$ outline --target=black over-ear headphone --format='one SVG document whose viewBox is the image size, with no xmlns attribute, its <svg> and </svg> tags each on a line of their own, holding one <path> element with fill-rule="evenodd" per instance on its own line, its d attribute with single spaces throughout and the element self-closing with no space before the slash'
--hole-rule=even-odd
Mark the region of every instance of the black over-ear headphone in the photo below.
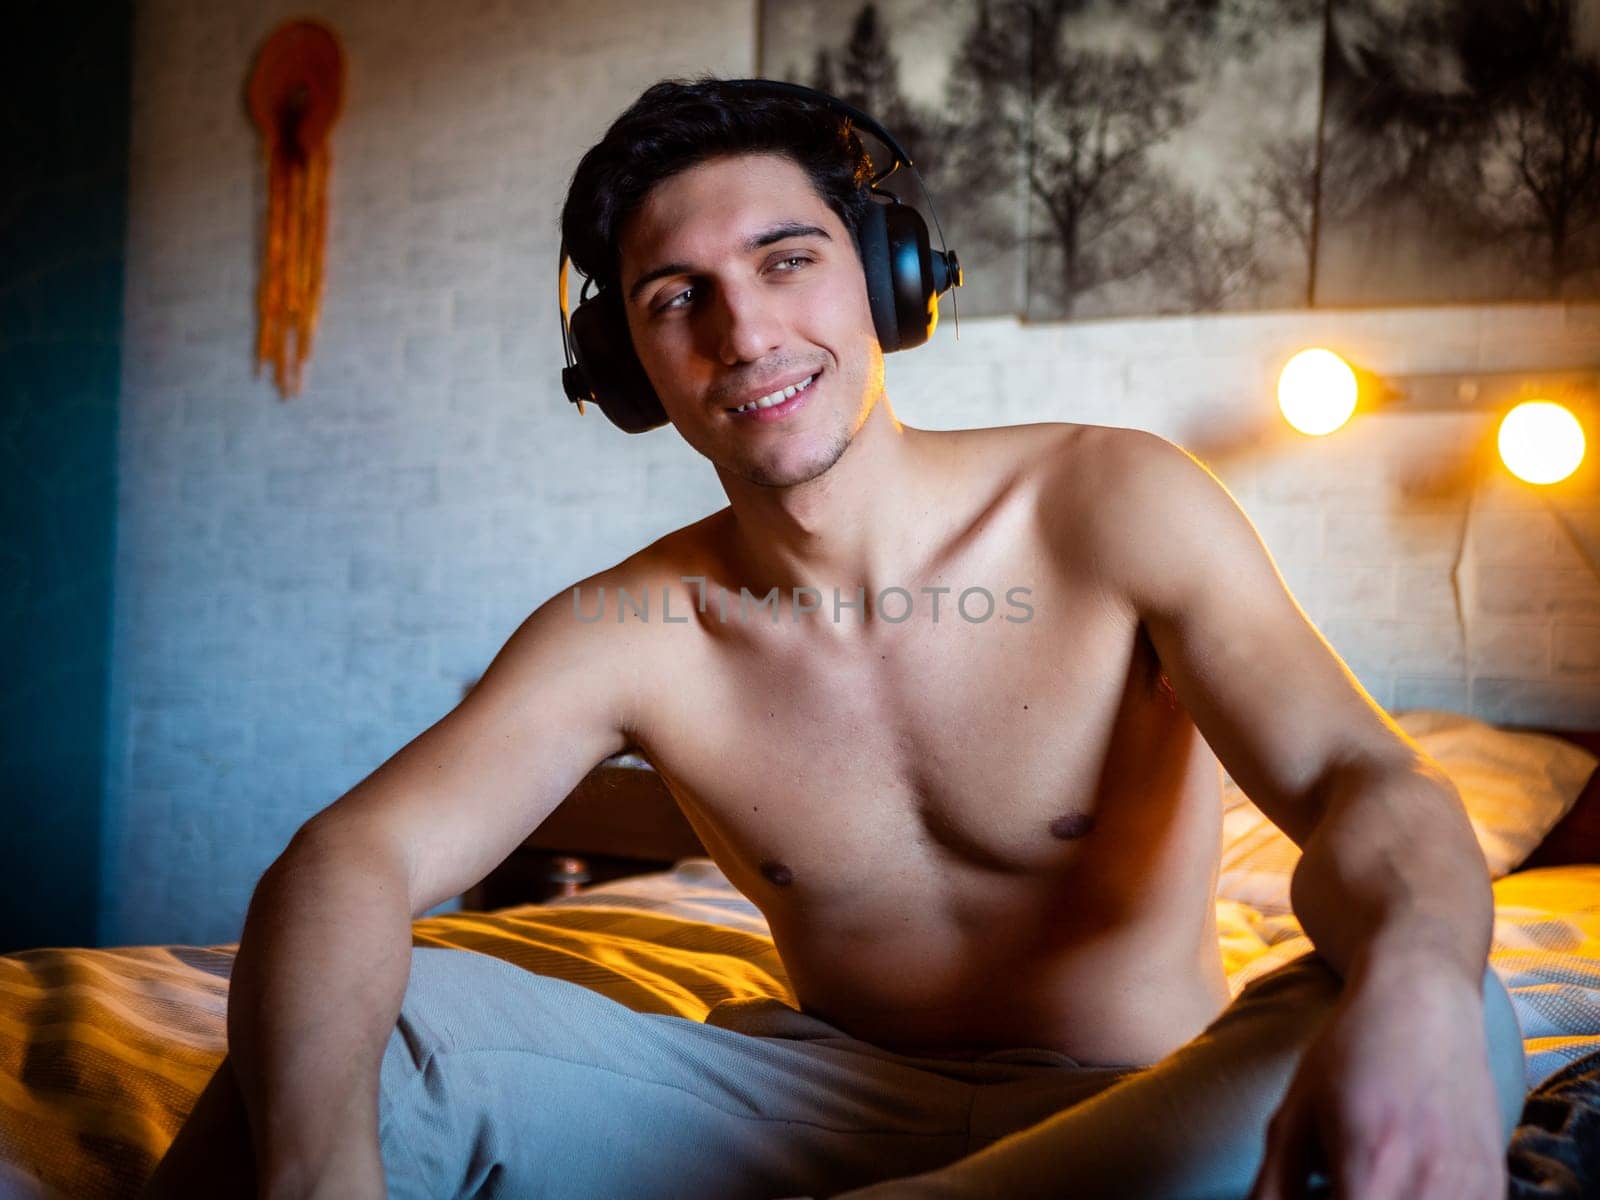
<svg viewBox="0 0 1600 1200">
<path fill-rule="evenodd" d="M 836 109 L 882 142 L 894 156 L 892 163 L 869 181 L 867 209 L 856 235 L 876 335 L 885 354 L 926 343 L 938 322 L 937 298 L 963 282 L 962 269 L 955 253 L 946 247 L 940 230 L 941 251 L 931 250 L 927 227 L 917 212 L 877 186 L 901 165 L 912 171 L 932 212 L 932 201 L 903 148 L 870 116 L 834 97 L 800 85 L 775 80 L 745 79 L 720 81 L 752 94 L 800 96 Z M 600 293 L 587 295 L 592 280 L 585 280 L 577 309 L 568 315 L 567 275 L 570 262 L 563 239 L 560 250 L 558 297 L 566 366 L 562 373 L 563 391 L 582 413 L 584 401 L 593 401 L 616 426 L 630 433 L 641 433 L 668 424 L 668 418 L 633 349 L 620 299 Z"/>
</svg>

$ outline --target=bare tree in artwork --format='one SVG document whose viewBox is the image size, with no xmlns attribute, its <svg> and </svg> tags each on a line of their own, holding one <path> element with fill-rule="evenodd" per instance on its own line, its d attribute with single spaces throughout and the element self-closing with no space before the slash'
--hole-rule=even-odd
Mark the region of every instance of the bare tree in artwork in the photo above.
<svg viewBox="0 0 1600 1200">
<path fill-rule="evenodd" d="M 1324 149 L 1321 265 L 1332 268 L 1338 281 L 1317 297 L 1332 303 L 1594 297 L 1600 290 L 1600 47 L 1582 44 L 1579 28 L 1600 26 L 1600 0 L 1411 0 L 1403 5 L 1375 0 L 1333 0 L 1328 61 L 1329 130 Z"/>
<path fill-rule="evenodd" d="M 1250 223 L 1271 226 L 1289 237 L 1308 261 L 1314 250 L 1313 215 L 1317 183 L 1315 138 L 1309 134 L 1282 138 L 1259 148 L 1245 188 L 1239 198 L 1241 206 L 1249 213 Z"/>
<path fill-rule="evenodd" d="M 998 4 L 980 0 L 973 21 L 954 52 L 947 87 L 947 124 L 938 194 L 966 232 L 965 260 L 977 265 L 1016 253 L 1023 245 L 1025 195 L 1022 185 L 1030 129 L 1029 88 L 1019 85 L 1028 70 L 1029 16 L 1018 4 L 1005 0 Z M 1026 302 L 1020 271 L 1007 281 L 1011 288 L 1009 311 L 1021 311 Z"/>
<path fill-rule="evenodd" d="M 1254 217 L 1241 229 L 1225 220 L 1216 201 L 1181 188 L 1163 189 L 1148 217 L 1159 256 L 1154 266 L 1169 296 L 1165 309 L 1180 312 L 1216 312 L 1227 308 L 1231 299 L 1256 285 L 1260 272 L 1256 251 L 1257 223 Z"/>
<path fill-rule="evenodd" d="M 838 83 L 832 55 L 826 47 L 820 47 L 816 52 L 811 75 L 810 86 L 826 94 L 838 95 Z"/>
<path fill-rule="evenodd" d="M 1504 228 L 1534 235 L 1543 250 L 1543 289 L 1550 298 L 1563 298 L 1572 282 L 1600 266 L 1600 64 L 1579 59 L 1572 51 L 1570 17 L 1554 26 L 1563 35 L 1550 58 L 1526 78 L 1495 115 L 1490 158 L 1491 180 L 1497 176 L 1507 179 L 1497 196 L 1505 208 Z"/>
<path fill-rule="evenodd" d="M 851 34 L 836 62 L 825 50 L 818 52 L 811 85 L 868 113 L 891 132 L 914 162 L 922 161 L 929 144 L 938 140 L 937 119 L 914 108 L 901 88 L 898 58 L 892 52 L 889 33 L 874 3 L 863 4 L 852 24 Z M 915 187 L 910 177 L 894 176 L 885 187 L 907 201 L 914 199 Z M 873 163 L 876 170 L 887 164 Z"/>
<path fill-rule="evenodd" d="M 1049 319 L 1294 304 L 1305 298 L 1310 261 L 1310 175 L 1298 161 L 1314 142 L 1317 57 L 1322 47 L 1323 0 L 857 0 L 765 0 L 763 44 L 800 57 L 782 63 L 783 78 L 802 78 L 866 110 L 895 133 L 918 165 L 968 269 L 960 307 L 977 314 L 1020 313 Z M 887 182 L 900 199 L 923 205 L 908 172 Z"/>
<path fill-rule="evenodd" d="M 1037 6 L 1031 77 L 1035 84 L 1028 186 L 1046 225 L 1033 234 L 1047 243 L 1045 261 L 1055 263 L 1054 278 L 1039 281 L 1064 316 L 1070 316 L 1079 297 L 1092 288 L 1137 276 L 1161 260 L 1162 246 L 1154 228 L 1144 219 L 1170 190 L 1147 160 L 1148 152 L 1181 126 L 1189 114 L 1179 93 L 1192 76 L 1170 42 L 1156 61 L 1133 54 L 1071 49 L 1063 44 L 1057 30 L 1062 5 Z"/>
</svg>

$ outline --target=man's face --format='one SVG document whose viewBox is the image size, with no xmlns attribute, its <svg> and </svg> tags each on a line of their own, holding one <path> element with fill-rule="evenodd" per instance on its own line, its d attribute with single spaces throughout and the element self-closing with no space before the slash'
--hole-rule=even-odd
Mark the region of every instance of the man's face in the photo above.
<svg viewBox="0 0 1600 1200">
<path fill-rule="evenodd" d="M 847 227 L 814 190 L 804 169 L 784 155 L 759 154 L 713 158 L 668 179 L 653 188 L 620 233 L 621 287 L 634 348 L 671 421 L 689 443 L 721 469 L 759 486 L 788 487 L 822 475 L 840 458 L 882 391 L 882 356 L 872 324 L 862 268 Z M 808 379 L 810 383 L 788 403 L 763 411 L 735 412 L 736 407 Z"/>
</svg>

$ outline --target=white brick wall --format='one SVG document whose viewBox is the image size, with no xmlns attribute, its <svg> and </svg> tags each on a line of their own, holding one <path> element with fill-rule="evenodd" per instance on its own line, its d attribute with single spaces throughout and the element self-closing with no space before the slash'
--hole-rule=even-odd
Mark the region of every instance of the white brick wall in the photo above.
<svg viewBox="0 0 1600 1200">
<path fill-rule="evenodd" d="M 670 73 L 748 74 L 754 67 L 754 0 L 318 3 L 312 10 L 341 31 L 351 68 L 346 112 L 335 133 L 327 296 L 305 393 L 286 404 L 249 371 L 264 174 L 239 95 L 255 47 L 278 21 L 309 11 L 295 3 L 150 0 L 137 13 L 104 937 L 108 942 L 232 940 L 257 877 L 304 819 L 342 793 L 452 706 L 529 609 L 557 589 L 724 502 L 713 473 L 669 430 L 631 439 L 561 397 L 553 283 L 558 205 L 576 159 L 644 85 Z M 1272 416 L 1272 374 L 1286 353 L 1313 341 L 1340 346 L 1377 371 L 1595 362 L 1600 329 L 1596 308 L 1529 307 L 1269 315 L 1031 327 L 1009 320 L 964 321 L 958 343 L 948 320 L 931 347 L 888 360 L 895 411 L 913 426 L 950 427 L 1061 419 L 1147 427 L 1188 445 L 1217 469 L 1256 521 L 1300 601 L 1377 698 L 1388 706 L 1446 705 L 1505 720 L 1600 725 L 1600 584 L 1536 497 L 1498 481 L 1479 489 L 1466 564 L 1469 639 L 1461 638 L 1449 578 L 1467 502 L 1461 493 L 1429 493 L 1450 448 L 1471 443 L 1470 417 L 1372 417 L 1333 441 L 1284 439 Z M 1600 505 L 1568 501 L 1574 531 L 1600 555 Z"/>
</svg>

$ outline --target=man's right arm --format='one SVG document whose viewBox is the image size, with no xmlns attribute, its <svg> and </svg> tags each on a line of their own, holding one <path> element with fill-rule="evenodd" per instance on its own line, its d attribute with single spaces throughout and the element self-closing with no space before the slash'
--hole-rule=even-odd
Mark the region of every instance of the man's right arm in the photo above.
<svg viewBox="0 0 1600 1200">
<path fill-rule="evenodd" d="M 538 825 L 596 763 L 627 746 L 640 661 L 637 625 L 578 622 L 565 591 L 543 604 L 518 628 L 462 703 L 303 827 L 262 878 L 251 903 L 232 977 L 228 1015 L 229 1054 L 250 1122 L 260 1193 L 265 1196 L 383 1196 L 383 1176 L 378 1150 L 378 1081 L 381 1058 L 401 1005 L 409 973 L 412 917 L 478 882 Z"/>
</svg>

